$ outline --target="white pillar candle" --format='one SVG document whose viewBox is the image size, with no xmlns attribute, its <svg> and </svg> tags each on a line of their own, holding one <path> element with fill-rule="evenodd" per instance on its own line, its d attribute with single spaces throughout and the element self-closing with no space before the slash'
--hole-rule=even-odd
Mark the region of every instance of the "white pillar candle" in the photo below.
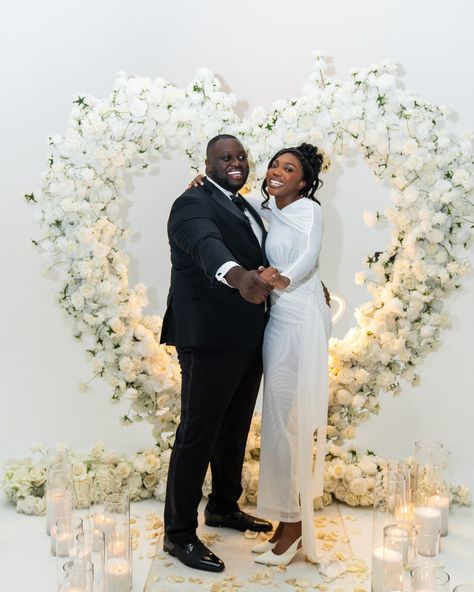
<svg viewBox="0 0 474 592">
<path fill-rule="evenodd" d="M 108 592 L 130 592 L 131 583 L 130 572 L 130 565 L 127 560 L 118 558 L 112 558 L 107 560 L 105 567 L 105 587 Z"/>
<path fill-rule="evenodd" d="M 437 508 L 431 507 L 421 506 L 415 508 L 415 526 L 418 527 L 419 531 L 425 533 L 425 534 L 430 532 L 434 533 L 438 530 L 441 530 L 441 511 Z"/>
<path fill-rule="evenodd" d="M 70 492 L 64 488 L 56 488 L 47 492 L 46 497 L 47 527 L 47 533 L 50 534 L 52 526 L 55 525 L 58 520 L 63 519 L 67 519 L 72 513 L 72 500 Z"/>
<path fill-rule="evenodd" d="M 428 500 L 428 505 L 439 510 L 441 518 L 440 530 L 441 536 L 446 536 L 448 533 L 449 507 L 449 497 L 446 495 L 432 495 Z"/>
<path fill-rule="evenodd" d="M 403 559 L 402 554 L 391 549 L 386 549 L 382 546 L 375 548 L 372 555 L 372 564 L 371 587 L 372 592 L 382 592 L 390 590 L 397 591 L 401 589 L 401 580 L 403 572 Z"/>
</svg>

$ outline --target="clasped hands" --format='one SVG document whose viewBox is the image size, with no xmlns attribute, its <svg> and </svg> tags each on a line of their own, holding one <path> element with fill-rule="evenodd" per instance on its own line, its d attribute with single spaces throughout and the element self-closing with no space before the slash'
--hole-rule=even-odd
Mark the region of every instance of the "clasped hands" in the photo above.
<svg viewBox="0 0 474 592">
<path fill-rule="evenodd" d="M 249 302 L 256 304 L 262 304 L 270 294 L 274 288 L 278 288 L 283 289 L 289 285 L 289 279 L 281 275 L 277 269 L 271 266 L 266 268 L 261 266 L 256 270 L 246 270 L 239 265 L 230 269 L 225 277 L 229 285 L 239 290 L 242 297 Z"/>
</svg>

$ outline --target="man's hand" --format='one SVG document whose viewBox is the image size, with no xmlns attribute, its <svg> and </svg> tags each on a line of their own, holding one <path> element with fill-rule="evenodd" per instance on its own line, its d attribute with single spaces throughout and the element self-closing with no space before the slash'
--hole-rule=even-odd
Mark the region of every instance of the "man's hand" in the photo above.
<svg viewBox="0 0 474 592">
<path fill-rule="evenodd" d="M 272 285 L 260 277 L 260 274 L 255 270 L 248 271 L 241 267 L 237 266 L 230 269 L 225 276 L 225 278 L 229 285 L 239 290 L 240 295 L 249 302 L 256 304 L 260 304 L 264 302 L 273 289 Z"/>
<path fill-rule="evenodd" d="M 277 268 L 270 266 L 267 268 L 260 266 L 258 270 L 260 277 L 272 285 L 272 286 L 282 290 L 286 288 L 290 284 L 290 280 L 285 276 L 281 275 Z"/>
</svg>

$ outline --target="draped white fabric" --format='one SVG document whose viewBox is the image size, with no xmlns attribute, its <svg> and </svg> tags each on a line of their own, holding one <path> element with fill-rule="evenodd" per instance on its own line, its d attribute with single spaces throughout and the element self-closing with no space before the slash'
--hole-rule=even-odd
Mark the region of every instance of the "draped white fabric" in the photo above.
<svg viewBox="0 0 474 592">
<path fill-rule="evenodd" d="M 262 517 L 289 522 L 302 521 L 303 549 L 310 560 L 317 561 L 313 517 L 313 498 L 322 494 L 324 467 L 328 399 L 328 343 L 331 326 L 329 309 L 325 301 L 318 268 L 318 261 L 323 228 L 321 207 L 313 201 L 303 198 L 280 210 L 271 198 L 268 210 L 258 208 L 259 213 L 269 222 L 269 231 L 266 243 L 266 251 L 269 262 L 292 280 L 287 290 L 273 292 L 270 319 L 265 331 L 263 354 L 264 358 L 264 387 L 261 442 L 260 473 L 257 511 Z M 317 429 L 318 441 L 315 462 L 313 452 L 314 434 Z M 252 200 L 252 205 L 259 205 L 257 200 Z"/>
</svg>

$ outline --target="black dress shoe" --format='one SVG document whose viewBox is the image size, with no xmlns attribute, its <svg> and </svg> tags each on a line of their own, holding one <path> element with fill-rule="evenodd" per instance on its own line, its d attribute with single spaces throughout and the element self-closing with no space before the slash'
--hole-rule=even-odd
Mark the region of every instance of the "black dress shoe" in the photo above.
<svg viewBox="0 0 474 592">
<path fill-rule="evenodd" d="M 209 526 L 220 527 L 226 527 L 235 529 L 244 532 L 247 530 L 258 532 L 268 532 L 273 529 L 273 525 L 268 521 L 258 518 L 239 510 L 231 514 L 223 515 L 213 513 L 205 509 L 205 524 Z"/>
<path fill-rule="evenodd" d="M 196 536 L 195 542 L 180 544 L 171 542 L 165 534 L 163 545 L 163 550 L 181 561 L 186 566 L 196 569 L 213 572 L 220 572 L 224 570 L 225 566 L 222 560 L 209 550 Z"/>
</svg>

